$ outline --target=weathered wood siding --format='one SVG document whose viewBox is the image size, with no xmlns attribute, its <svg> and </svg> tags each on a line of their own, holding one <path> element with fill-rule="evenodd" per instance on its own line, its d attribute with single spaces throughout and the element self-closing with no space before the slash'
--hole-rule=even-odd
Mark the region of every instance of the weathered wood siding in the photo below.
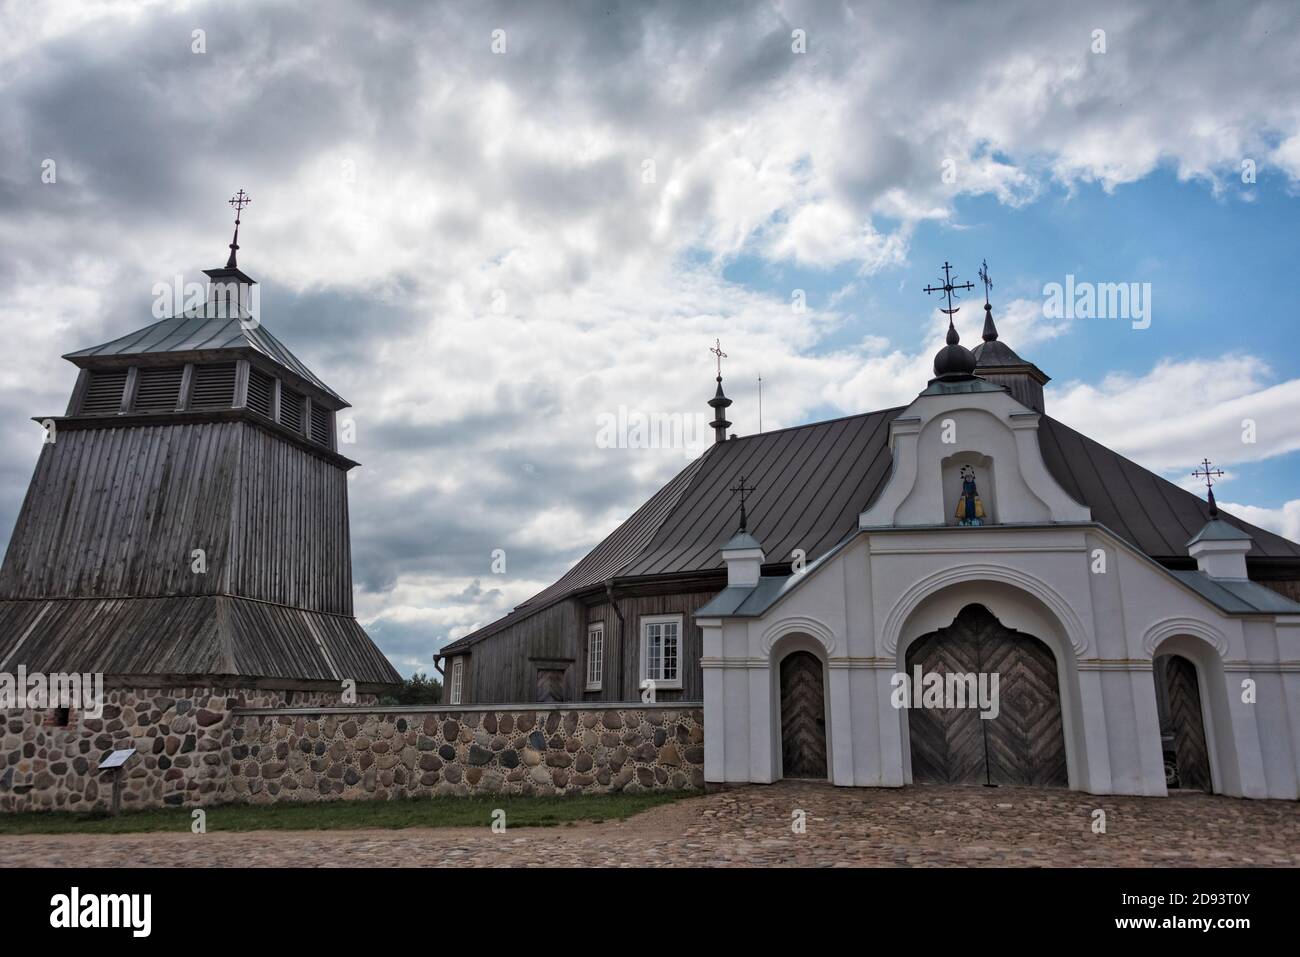
<svg viewBox="0 0 1300 957">
<path fill-rule="evenodd" d="M 290 606 L 346 615 L 352 615 L 352 591 L 346 471 L 327 460 L 281 440 L 259 428 L 243 426 L 235 484 L 230 567 L 228 573 L 229 593 Z"/>
<path fill-rule="evenodd" d="M 565 667 L 563 694 L 566 701 L 579 701 L 579 658 L 576 635 L 583 619 L 580 602 L 570 599 L 556 604 L 473 645 L 467 662 L 462 692 L 464 704 L 533 702 L 537 700 L 537 671 L 539 666 L 552 668 Z"/>
<path fill-rule="evenodd" d="M 625 621 L 626 634 L 620 636 L 618 618 L 607 602 L 592 606 L 588 611 L 588 622 L 601 621 L 605 623 L 605 663 L 602 691 L 583 694 L 581 699 L 616 701 L 636 700 L 640 696 L 641 666 L 641 619 L 648 615 L 682 614 L 680 661 L 682 690 L 658 689 L 657 701 L 703 700 L 703 685 L 700 659 L 702 652 L 702 630 L 694 623 L 693 614 L 716 594 L 716 590 L 675 594 L 619 597 L 617 603 Z M 585 679 L 586 655 L 584 623 L 581 669 Z"/>
<path fill-rule="evenodd" d="M 114 598 L 232 594 L 325 613 L 351 615 L 352 607 L 346 471 L 329 461 L 241 421 L 67 430 L 43 447 L 0 573 L 0 598 Z M 192 571 L 194 549 L 203 549 L 208 570 L 201 575 Z"/>
<path fill-rule="evenodd" d="M 626 595 L 617 599 L 626 623 L 626 633 L 621 635 L 618 617 L 607 600 L 588 606 L 574 598 L 560 602 L 471 645 L 467 659 L 462 703 L 467 705 L 538 702 L 538 669 L 564 669 L 563 700 L 577 702 L 630 701 L 640 697 L 640 620 L 645 615 L 682 614 L 683 622 L 680 657 L 683 685 L 681 690 L 659 689 L 657 701 L 703 700 L 703 687 L 701 666 L 702 630 L 694 624 L 693 613 L 716 594 L 716 590 L 662 595 Z M 587 625 L 603 621 L 605 628 L 604 664 L 601 691 L 586 691 Z"/>
<path fill-rule="evenodd" d="M 240 424 L 222 423 L 61 431 L 54 442 L 43 447 L 0 572 L 0 598 L 165 596 L 214 594 L 224 590 L 220 572 L 228 566 L 233 479 L 238 460 Z M 205 549 L 209 574 L 196 574 L 191 570 L 192 550 Z"/>
</svg>

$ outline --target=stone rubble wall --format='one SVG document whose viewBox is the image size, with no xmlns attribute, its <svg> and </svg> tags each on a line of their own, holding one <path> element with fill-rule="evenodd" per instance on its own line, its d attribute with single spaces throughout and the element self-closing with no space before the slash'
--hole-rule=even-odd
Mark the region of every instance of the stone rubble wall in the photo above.
<svg viewBox="0 0 1300 957">
<path fill-rule="evenodd" d="M 110 807 L 111 779 L 98 770 L 98 763 L 113 750 L 135 747 L 138 753 L 129 761 L 122 783 L 122 810 L 174 806 L 199 806 L 229 801 L 231 728 L 236 707 L 337 706 L 340 692 L 232 689 L 208 686 L 202 687 L 106 688 L 102 717 L 90 718 L 73 709 L 67 728 L 54 725 L 52 710 L 7 710 L 0 713 L 0 813 L 45 810 L 88 811 Z M 372 705 L 375 696 L 359 695 L 360 700 Z"/>
<path fill-rule="evenodd" d="M 493 707 L 487 710 L 435 708 L 384 711 L 236 714 L 231 732 L 228 800 L 253 802 L 373 799 L 482 794 L 559 795 L 704 789 L 703 711 L 697 706 L 666 704 L 586 708 L 568 705 L 561 708 Z"/>
</svg>

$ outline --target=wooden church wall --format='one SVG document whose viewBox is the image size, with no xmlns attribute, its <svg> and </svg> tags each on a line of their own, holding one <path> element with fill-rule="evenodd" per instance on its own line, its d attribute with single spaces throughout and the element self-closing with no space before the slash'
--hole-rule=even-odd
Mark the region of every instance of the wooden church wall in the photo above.
<svg viewBox="0 0 1300 957">
<path fill-rule="evenodd" d="M 598 700 L 636 700 L 640 698 L 641 664 L 640 632 L 642 616 L 679 614 L 683 616 L 680 655 L 682 686 L 681 691 L 661 689 L 657 691 L 657 701 L 703 701 L 703 685 L 700 661 L 702 650 L 702 630 L 694 623 L 693 614 L 716 595 L 716 590 L 710 591 L 655 595 L 635 595 L 618 597 L 617 602 L 625 623 L 625 633 L 619 646 L 618 661 L 611 653 L 618 636 L 618 619 L 606 603 L 591 608 L 601 617 L 588 620 L 605 620 L 606 662 L 604 686 Z M 580 664 L 585 676 L 586 656 L 584 627 L 584 638 Z M 620 690 L 618 679 L 620 672 L 622 685 Z"/>
<path fill-rule="evenodd" d="M 558 603 L 472 645 L 463 688 L 463 701 L 468 704 L 511 703 L 537 702 L 536 674 L 538 663 L 555 667 L 561 662 L 567 665 L 564 686 L 565 700 L 578 700 L 576 631 L 580 620 L 579 605 L 574 599 Z"/>
<path fill-rule="evenodd" d="M 238 421 L 59 431 L 56 441 L 43 447 L 0 574 L 0 599 L 51 597 L 105 598 L 234 594 L 289 606 L 344 615 L 352 615 L 346 472 L 327 460 Z M 207 572 L 193 571 L 194 549 L 204 550 Z"/>
<path fill-rule="evenodd" d="M 225 423 L 59 431 L 56 441 L 43 447 L 0 574 L 0 598 L 215 594 L 223 589 L 220 576 L 210 571 L 225 567 L 229 548 L 232 478 L 238 458 L 238 424 Z M 210 573 L 197 575 L 191 570 L 192 550 L 204 548 Z"/>
<path fill-rule="evenodd" d="M 350 616 L 353 612 L 346 472 L 330 462 L 254 427 L 244 427 L 236 485 L 231 551 L 237 557 L 229 572 L 231 593 L 274 603 Z"/>
<path fill-rule="evenodd" d="M 694 612 L 716 595 L 716 589 L 704 592 L 622 596 L 617 600 L 627 625 L 620 645 L 619 619 L 608 601 L 585 606 L 576 599 L 564 600 L 472 645 L 463 691 L 463 700 L 467 705 L 539 702 L 538 670 L 564 670 L 562 700 L 570 702 L 634 701 L 640 699 L 640 620 L 645 615 L 680 614 L 684 617 L 681 653 L 682 690 L 658 690 L 657 699 L 662 702 L 680 700 L 699 701 L 704 698 L 701 666 L 702 630 L 693 623 Z M 586 692 L 587 626 L 602 621 L 605 627 L 604 665 L 601 691 Z"/>
</svg>

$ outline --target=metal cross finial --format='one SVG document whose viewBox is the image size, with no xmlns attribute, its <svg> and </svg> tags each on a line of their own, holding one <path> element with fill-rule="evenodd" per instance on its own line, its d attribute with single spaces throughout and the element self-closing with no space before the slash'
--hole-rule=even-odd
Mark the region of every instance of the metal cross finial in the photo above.
<svg viewBox="0 0 1300 957">
<path fill-rule="evenodd" d="M 715 355 L 717 359 L 717 378 L 720 383 L 721 380 L 721 359 L 728 357 L 726 353 L 721 350 L 720 344 L 720 340 L 715 338 L 715 346 L 708 350 Z"/>
<path fill-rule="evenodd" d="M 251 203 L 251 199 L 242 188 L 228 201 L 236 210 L 236 215 L 234 236 L 229 247 L 231 252 L 225 268 L 237 268 L 238 234 L 241 218 L 242 210 Z"/>
<path fill-rule="evenodd" d="M 733 494 L 739 493 L 740 497 L 740 526 L 739 531 L 743 533 L 747 531 L 747 517 L 745 504 L 748 494 L 755 490 L 754 486 L 746 486 L 745 481 L 745 477 L 742 475 L 739 480 L 739 485 L 730 489 Z"/>
<path fill-rule="evenodd" d="M 242 188 L 237 192 L 236 196 L 231 198 L 228 202 L 235 208 L 237 213 L 236 221 L 238 225 L 240 214 L 245 207 L 251 203 L 251 199 Z"/>
<path fill-rule="evenodd" d="M 967 290 L 975 288 L 970 281 L 963 284 L 954 284 L 955 276 L 951 274 L 951 266 L 946 260 L 943 265 L 945 283 L 941 286 L 928 286 L 923 289 L 927 294 L 935 292 L 944 292 L 947 298 L 948 308 L 940 310 L 951 318 L 960 307 L 953 307 L 953 293 L 957 290 Z"/>
<path fill-rule="evenodd" d="M 978 274 L 985 288 L 985 298 L 986 306 L 990 305 L 989 298 L 989 291 L 993 285 L 987 270 L 987 261 L 984 259 Z"/>
<path fill-rule="evenodd" d="M 1212 488 L 1215 477 L 1222 477 L 1225 473 L 1220 468 L 1212 468 L 1210 460 L 1206 458 L 1202 461 L 1200 469 L 1194 470 L 1191 474 L 1195 477 L 1202 478 L 1207 489 L 1207 495 L 1212 517 L 1217 515 L 1217 506 Z"/>
</svg>

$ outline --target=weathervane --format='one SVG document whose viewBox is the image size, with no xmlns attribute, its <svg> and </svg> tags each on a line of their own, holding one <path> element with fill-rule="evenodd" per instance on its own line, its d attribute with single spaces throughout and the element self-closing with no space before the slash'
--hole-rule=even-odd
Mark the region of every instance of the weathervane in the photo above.
<svg viewBox="0 0 1300 957">
<path fill-rule="evenodd" d="M 235 208 L 236 213 L 234 237 L 229 247 L 231 251 L 225 268 L 237 268 L 236 254 L 239 247 L 238 242 L 238 232 L 241 220 L 242 210 L 251 203 L 251 199 L 242 188 L 229 200 L 229 204 Z"/>
<path fill-rule="evenodd" d="M 739 493 L 740 497 L 740 526 L 739 530 L 742 534 L 747 531 L 747 518 L 745 502 L 748 494 L 755 490 L 754 486 L 745 487 L 745 477 L 742 475 L 739 480 L 739 485 L 730 489 L 732 493 Z"/>
<path fill-rule="evenodd" d="M 947 300 L 948 308 L 939 310 L 950 316 L 950 325 L 952 322 L 952 317 L 959 308 L 953 306 L 953 295 L 955 290 L 968 290 L 974 288 L 973 283 L 954 284 L 953 279 L 957 278 L 951 274 L 951 266 L 946 260 L 943 265 L 945 283 L 941 286 L 928 286 L 923 288 L 926 293 L 941 292 L 945 293 Z"/>
<path fill-rule="evenodd" d="M 984 259 L 978 274 L 985 288 L 985 302 L 986 306 L 990 306 L 989 295 L 989 291 L 993 285 L 987 270 L 987 260 Z"/>
<path fill-rule="evenodd" d="M 709 351 L 716 356 L 717 362 L 717 381 L 721 382 L 721 359 L 728 357 L 726 353 L 721 350 L 720 344 L 720 340 L 715 338 L 715 347 L 710 347 Z"/>
<path fill-rule="evenodd" d="M 1218 512 L 1212 487 L 1215 477 L 1222 477 L 1225 473 L 1220 468 L 1212 468 L 1209 460 L 1205 457 L 1201 464 L 1203 468 L 1195 470 L 1191 473 L 1194 477 L 1201 478 L 1206 486 L 1211 517 L 1217 517 Z"/>
</svg>

